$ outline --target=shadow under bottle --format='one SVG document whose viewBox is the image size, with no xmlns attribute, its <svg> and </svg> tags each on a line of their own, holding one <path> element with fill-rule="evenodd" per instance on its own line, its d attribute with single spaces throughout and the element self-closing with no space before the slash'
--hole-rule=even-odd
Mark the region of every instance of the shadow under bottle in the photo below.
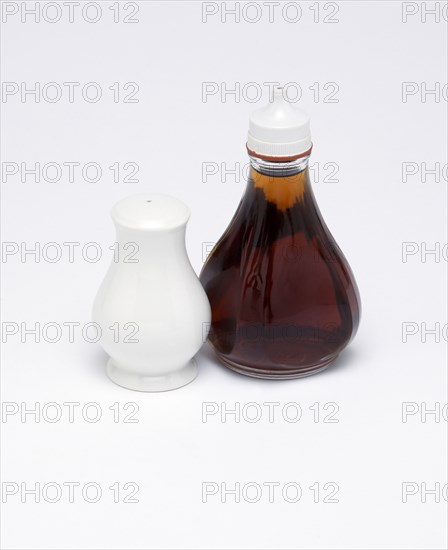
<svg viewBox="0 0 448 550">
<path fill-rule="evenodd" d="M 251 169 L 245 193 L 229 226 L 209 256 L 203 268 L 200 278 L 212 306 L 212 321 L 209 339 L 219 358 L 226 366 L 240 373 L 261 378 L 294 378 L 316 373 L 330 364 L 355 335 L 359 323 L 360 307 L 359 295 L 351 269 L 321 217 L 310 183 L 307 157 L 288 162 L 272 162 L 251 157 Z"/>
</svg>

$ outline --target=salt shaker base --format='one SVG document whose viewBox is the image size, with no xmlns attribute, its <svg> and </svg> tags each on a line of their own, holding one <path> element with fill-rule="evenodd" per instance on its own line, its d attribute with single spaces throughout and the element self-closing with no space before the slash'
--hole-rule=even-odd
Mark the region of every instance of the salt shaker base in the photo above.
<svg viewBox="0 0 448 550">
<path fill-rule="evenodd" d="M 118 385 L 132 390 L 144 392 L 160 392 L 172 390 L 179 388 L 188 384 L 196 378 L 198 371 L 196 360 L 193 357 L 185 366 L 179 370 L 162 376 L 147 376 L 121 369 L 117 367 L 110 358 L 107 364 L 107 373 L 110 379 Z"/>
</svg>

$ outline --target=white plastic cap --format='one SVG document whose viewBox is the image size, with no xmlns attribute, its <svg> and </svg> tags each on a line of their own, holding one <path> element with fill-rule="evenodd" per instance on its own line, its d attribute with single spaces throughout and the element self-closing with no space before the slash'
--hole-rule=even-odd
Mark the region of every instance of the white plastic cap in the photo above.
<svg viewBox="0 0 448 550">
<path fill-rule="evenodd" d="M 279 158 L 297 157 L 309 152 L 312 147 L 310 128 L 310 119 L 307 113 L 289 103 L 284 97 L 283 87 L 274 87 L 273 101 L 266 106 L 255 111 L 250 115 L 247 145 L 248 152 L 254 156 Z"/>
</svg>

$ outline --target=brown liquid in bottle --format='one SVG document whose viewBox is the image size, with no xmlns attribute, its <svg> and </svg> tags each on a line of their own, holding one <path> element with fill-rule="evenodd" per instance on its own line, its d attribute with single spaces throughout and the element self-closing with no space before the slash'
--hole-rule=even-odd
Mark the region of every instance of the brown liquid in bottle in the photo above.
<svg viewBox="0 0 448 550">
<path fill-rule="evenodd" d="M 307 168 L 287 176 L 262 173 L 252 167 L 246 191 L 231 223 L 207 259 L 200 277 L 212 307 L 212 323 L 209 339 L 219 358 L 230 368 L 244 374 L 266 378 L 290 378 L 308 375 L 323 369 L 334 360 L 355 334 L 359 323 L 359 296 L 353 275 L 347 262 L 322 219 L 312 191 Z"/>
</svg>

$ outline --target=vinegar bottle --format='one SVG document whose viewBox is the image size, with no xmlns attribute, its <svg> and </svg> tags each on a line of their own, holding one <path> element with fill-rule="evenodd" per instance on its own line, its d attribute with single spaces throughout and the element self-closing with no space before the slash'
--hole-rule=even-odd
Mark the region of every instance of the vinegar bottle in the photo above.
<svg viewBox="0 0 448 550">
<path fill-rule="evenodd" d="M 295 378 L 317 373 L 332 363 L 357 332 L 360 310 L 359 295 L 351 269 L 321 216 L 310 185 L 308 162 L 312 147 L 309 126 L 309 117 L 302 111 L 294 107 L 283 98 L 283 89 L 275 88 L 273 102 L 251 114 L 247 146 L 251 166 L 245 193 L 229 226 L 210 254 L 203 268 L 200 279 L 211 303 L 212 317 L 209 339 L 220 360 L 231 369 L 246 375 L 262 378 Z"/>
</svg>

